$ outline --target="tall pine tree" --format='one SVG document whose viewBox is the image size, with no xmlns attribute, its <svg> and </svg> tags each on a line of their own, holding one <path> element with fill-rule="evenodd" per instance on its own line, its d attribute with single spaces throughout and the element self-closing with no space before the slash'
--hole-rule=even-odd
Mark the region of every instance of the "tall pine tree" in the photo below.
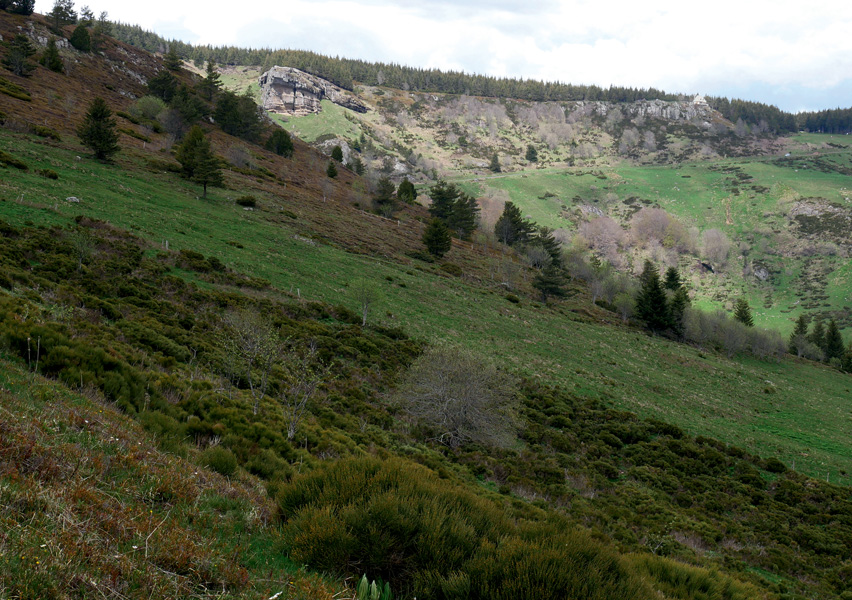
<svg viewBox="0 0 852 600">
<path fill-rule="evenodd" d="M 635 315 L 644 322 L 649 329 L 654 332 L 662 332 L 669 328 L 671 323 L 668 303 L 665 292 L 661 284 L 658 270 L 650 261 L 646 259 L 640 279 L 640 289 L 636 298 L 636 304 Z"/>
<path fill-rule="evenodd" d="M 108 106 L 102 98 L 95 98 L 90 105 L 82 123 L 77 130 L 77 134 L 83 144 L 92 150 L 96 158 L 100 160 L 107 160 L 120 149 L 118 143 L 119 136 L 116 130 L 116 123 Z"/>
<path fill-rule="evenodd" d="M 741 298 L 736 301 L 734 308 L 734 318 L 747 327 L 753 327 L 754 324 L 749 305 L 745 299 Z"/>
</svg>

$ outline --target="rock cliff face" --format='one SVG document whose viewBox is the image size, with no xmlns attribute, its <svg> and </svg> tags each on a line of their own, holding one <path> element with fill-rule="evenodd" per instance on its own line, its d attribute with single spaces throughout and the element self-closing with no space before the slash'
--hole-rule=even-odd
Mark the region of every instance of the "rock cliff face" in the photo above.
<svg viewBox="0 0 852 600">
<path fill-rule="evenodd" d="M 290 115 L 303 115 L 321 112 L 321 99 L 327 99 L 334 103 L 354 111 L 362 113 L 367 112 L 367 108 L 352 95 L 328 81 L 301 71 L 295 68 L 275 66 L 260 77 L 259 81 L 261 88 L 261 104 L 267 111 Z"/>
</svg>

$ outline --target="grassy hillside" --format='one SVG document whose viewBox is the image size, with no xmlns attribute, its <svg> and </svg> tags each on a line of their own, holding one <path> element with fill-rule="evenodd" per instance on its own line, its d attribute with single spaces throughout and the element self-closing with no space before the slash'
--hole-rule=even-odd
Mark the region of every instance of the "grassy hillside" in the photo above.
<svg viewBox="0 0 852 600">
<path fill-rule="evenodd" d="M 687 252 L 633 249 L 623 252 L 622 270 L 637 270 L 648 253 L 686 272 L 698 307 L 729 309 L 738 298 L 748 299 L 758 324 L 789 334 L 798 315 L 836 320 L 847 335 L 852 329 L 852 301 L 846 291 L 850 263 L 846 241 L 851 233 L 847 224 L 852 213 L 848 178 L 852 170 L 852 151 L 848 137 L 805 133 L 785 138 L 738 136 L 718 113 L 713 124 L 628 116 L 631 109 L 612 105 L 604 117 L 593 112 L 594 103 L 540 103 L 409 92 L 360 85 L 355 92 L 373 110 L 360 116 L 325 101 L 321 114 L 292 118 L 272 117 L 310 143 L 332 139 L 362 146 L 361 158 L 379 172 L 390 156 L 392 165 L 427 183 L 437 173 L 459 183 L 481 201 L 485 229 L 492 227 L 505 201 L 513 201 L 535 223 L 553 228 L 566 240 L 572 238 L 581 224 L 599 215 L 610 216 L 629 231 L 631 218 L 641 207 L 659 207 L 695 231 L 693 248 Z M 713 275 L 703 271 L 698 263 L 707 259 L 700 242 L 701 233 L 711 229 L 721 230 L 732 242 L 731 251 Z M 493 153 L 498 155 L 504 172 L 495 175 L 485 169 Z M 532 164 L 523 157 L 529 145 L 538 149 L 538 161 Z M 229 75 L 229 83 L 237 89 L 249 82 Z"/>
<path fill-rule="evenodd" d="M 168 136 L 121 118 L 122 138 L 122 150 L 110 165 L 91 159 L 72 133 L 84 107 L 51 103 L 54 90 L 81 99 L 80 83 L 102 90 L 115 110 L 127 110 L 145 91 L 134 77 L 109 81 L 98 58 L 80 56 L 81 66 L 68 77 L 37 70 L 30 79 L 9 77 L 29 92 L 31 101 L 0 95 L 0 149 L 7 155 L 0 182 L 0 336 L 10 431 L 44 445 L 82 443 L 74 411 L 106 409 L 79 396 L 83 392 L 136 418 L 153 439 L 129 438 L 139 446 L 158 446 L 154 463 L 184 479 L 198 462 L 229 475 L 246 490 L 238 514 L 222 519 L 221 545 L 210 545 L 203 572 L 190 556 L 180 568 L 165 566 L 164 583 L 130 580 L 128 589 L 143 595 L 275 593 L 280 574 L 294 571 L 285 557 L 338 577 L 359 576 L 365 565 L 408 597 L 516 597 L 541 585 L 542 597 L 768 598 L 849 597 L 850 521 L 849 375 L 792 358 L 776 362 L 722 356 L 645 334 L 592 304 L 586 290 L 574 285 L 570 299 L 546 305 L 532 299 L 532 270 L 513 252 L 488 241 L 457 242 L 442 262 L 419 259 L 425 209 L 407 206 L 391 220 L 367 212 L 367 184 L 344 168 L 334 180 L 323 175 L 327 159 L 299 140 L 290 160 L 206 126 L 216 151 L 230 161 L 240 146 L 240 164 L 225 168 L 225 186 L 200 199 L 201 188 L 177 176 Z M 516 383 L 520 427 L 504 449 L 472 444 L 450 449 L 398 407 L 394 395 L 425 344 L 456 344 L 492 361 Z M 265 315 L 288 349 L 273 366 L 268 393 L 254 396 L 247 372 L 236 373 L 225 332 L 235 314 Z M 63 538 L 45 521 L 31 538 L 0 537 L 12 582 L 0 582 L 13 595 L 40 597 L 74 575 L 57 569 L 25 589 L 10 587 L 41 572 L 16 551 Z M 188 507 L 206 492 L 165 492 L 147 510 L 193 533 L 196 521 Z M 18 481 L 42 481 L 16 447 L 3 450 L 4 504 L 18 506 Z M 290 436 L 292 387 L 322 365 L 329 369 Z M 154 516 L 100 547 L 156 540 Z M 334 586 L 302 574 L 285 597 L 320 597 Z M 40 438 L 52 425 L 26 427 L 48 401 L 58 408 L 44 417 L 71 429 L 70 437 Z M 355 281 L 366 280 L 378 296 L 363 327 Z M 93 478 L 84 480 L 110 494 L 135 494 L 120 483 Z M 66 483 L 89 472 L 49 480 L 57 496 L 74 492 Z M 94 465 L 116 449 L 108 437 L 87 461 Z M 79 566 L 98 575 L 109 570 L 107 559 Z M 136 485 L 145 466 L 140 459 L 125 476 Z M 272 529 L 246 517 L 271 511 Z M 257 200 L 252 211 L 235 202 L 246 194 Z M 518 568 L 544 556 L 546 569 Z M 709 167 L 701 176 L 726 186 Z M 115 44 L 106 56 L 133 51 Z M 201 516 L 224 510 L 216 500 Z M 24 510 L 8 528 L 33 517 Z M 482 514 L 493 518 L 494 528 L 482 527 Z M 3 36 L 16 25 L 3 20 Z M 126 419 L 110 411 L 110 423 Z"/>
</svg>

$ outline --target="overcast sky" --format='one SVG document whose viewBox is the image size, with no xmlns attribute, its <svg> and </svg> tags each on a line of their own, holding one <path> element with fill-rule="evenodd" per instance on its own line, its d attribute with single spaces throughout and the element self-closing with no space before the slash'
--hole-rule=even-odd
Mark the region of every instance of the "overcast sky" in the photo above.
<svg viewBox="0 0 852 600">
<path fill-rule="evenodd" d="M 774 104 L 790 112 L 852 106 L 852 2 L 840 0 L 726 0 L 641 3 L 635 0 L 439 0 L 435 2 L 411 0 L 256 0 L 241 2 L 214 0 L 91 0 L 88 5 L 97 13 L 107 11 L 111 20 L 138 24 L 161 35 L 193 43 L 310 50 L 327 55 L 493 75 L 608 86 L 656 87 L 667 91 L 736 97 Z M 54 0 L 37 0 L 36 12 L 48 13 Z"/>
</svg>

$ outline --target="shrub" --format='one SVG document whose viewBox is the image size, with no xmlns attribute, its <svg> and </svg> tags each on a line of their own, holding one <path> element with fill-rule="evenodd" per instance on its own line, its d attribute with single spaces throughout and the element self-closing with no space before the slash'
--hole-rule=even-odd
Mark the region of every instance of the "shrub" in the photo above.
<svg viewBox="0 0 852 600">
<path fill-rule="evenodd" d="M 48 138 L 52 139 L 56 141 L 61 141 L 61 137 L 58 132 L 48 127 L 35 124 L 32 124 L 30 127 L 31 131 L 36 135 L 40 137 Z"/>
<path fill-rule="evenodd" d="M 0 92 L 11 97 L 29 102 L 32 100 L 31 96 L 28 91 L 24 88 L 9 81 L 4 78 L 0 77 Z"/>
<path fill-rule="evenodd" d="M 440 598 L 555 598 L 625 599 L 642 598 L 643 584 L 628 574 L 615 555 L 558 520 L 516 526 L 500 506 L 452 482 L 443 480 L 425 467 L 400 459 L 342 459 L 308 474 L 298 475 L 275 496 L 284 522 L 283 535 L 291 559 L 321 570 L 352 574 L 365 572 L 399 584 L 403 594 L 417 590 L 417 596 Z"/>
<path fill-rule="evenodd" d="M 246 195 L 237 199 L 236 202 L 239 206 L 248 207 L 256 207 L 256 198 L 250 195 Z"/>
<path fill-rule="evenodd" d="M 0 150 L 0 164 L 8 165 L 21 170 L 28 170 L 28 166 L 23 162 L 13 156 L 6 153 Z"/>
<path fill-rule="evenodd" d="M 219 473 L 225 476 L 231 476 L 236 472 L 237 466 L 237 460 L 234 454 L 229 450 L 220 446 L 214 446 L 207 449 L 202 453 L 201 460 L 202 464 Z"/>
<path fill-rule="evenodd" d="M 36 171 L 36 172 L 43 177 L 54 180 L 58 180 L 59 176 L 55 171 L 48 169 L 40 169 Z"/>
<path fill-rule="evenodd" d="M 451 275 L 456 276 L 461 276 L 463 272 L 461 268 L 457 265 L 452 263 L 445 263 L 440 266 L 441 270 Z"/>
<path fill-rule="evenodd" d="M 83 52 L 90 52 L 92 48 L 91 43 L 91 38 L 88 29 L 85 25 L 78 25 L 73 32 L 68 42 L 77 50 Z"/>
</svg>

